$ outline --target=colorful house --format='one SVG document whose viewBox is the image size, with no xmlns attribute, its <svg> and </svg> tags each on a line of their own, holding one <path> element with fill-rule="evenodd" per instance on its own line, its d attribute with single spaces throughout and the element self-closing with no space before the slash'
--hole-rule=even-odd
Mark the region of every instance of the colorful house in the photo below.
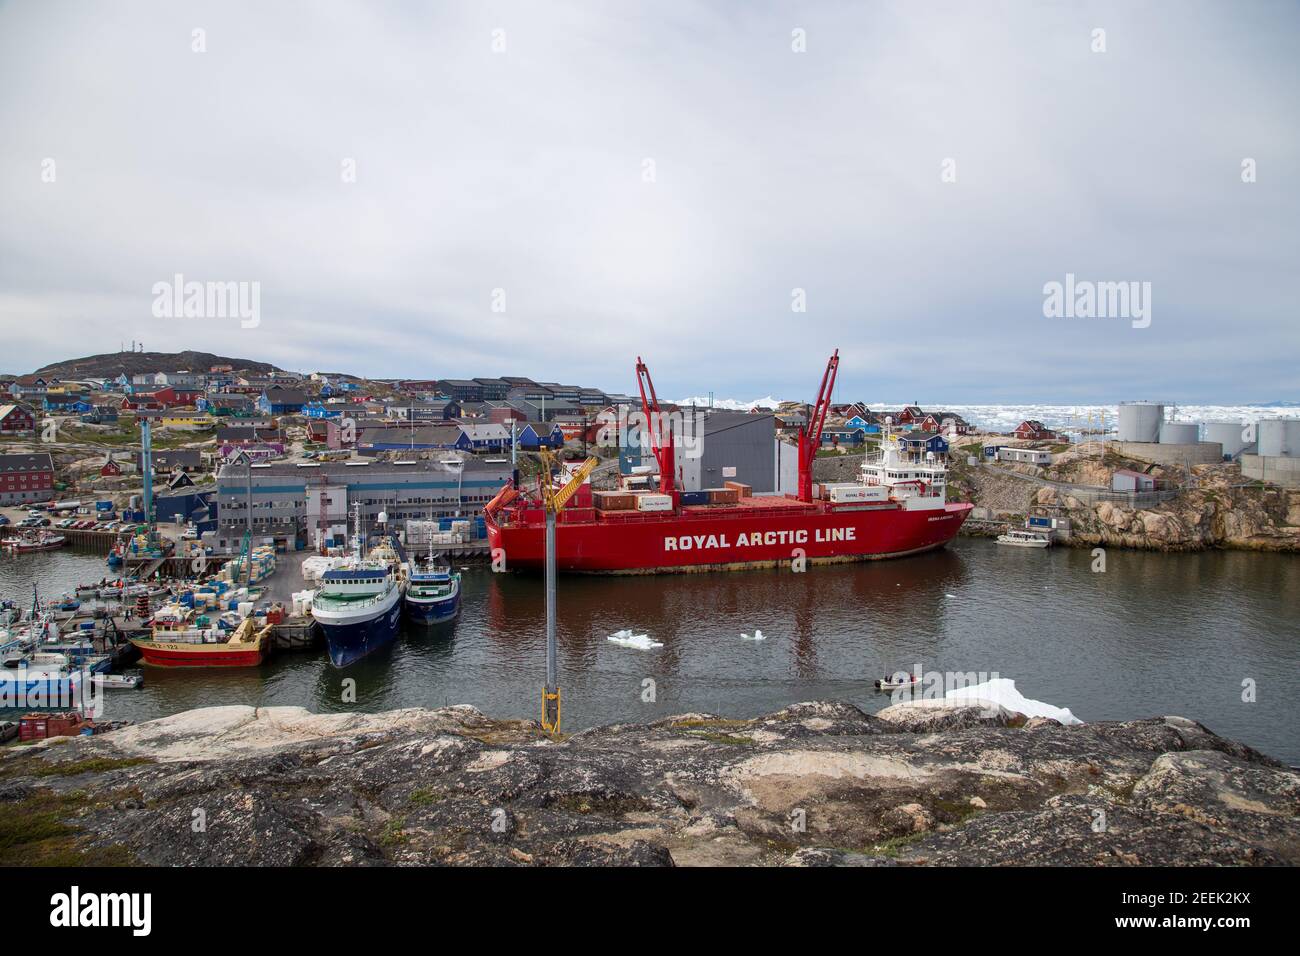
<svg viewBox="0 0 1300 956">
<path fill-rule="evenodd" d="M 529 423 L 516 433 L 519 448 L 526 450 L 536 450 L 542 447 L 553 448 L 561 448 L 564 443 L 564 435 L 559 426 L 553 424 Z"/>
</svg>

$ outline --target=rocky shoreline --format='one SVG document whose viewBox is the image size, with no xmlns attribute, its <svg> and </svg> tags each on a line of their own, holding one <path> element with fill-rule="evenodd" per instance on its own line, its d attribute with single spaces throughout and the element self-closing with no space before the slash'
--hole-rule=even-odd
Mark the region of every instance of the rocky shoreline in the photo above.
<svg viewBox="0 0 1300 956">
<path fill-rule="evenodd" d="M 469 706 L 363 714 L 312 714 L 300 708 L 220 707 L 191 711 L 98 735 L 0 751 L 0 863 L 206 865 L 1000 865 L 1294 865 L 1300 862 L 1300 773 L 1181 716 L 1070 727 L 988 706 L 939 702 L 897 703 L 873 717 L 844 702 L 811 702 L 747 721 L 690 713 L 653 722 L 598 727 L 552 742 L 532 722 L 491 719 Z"/>
</svg>

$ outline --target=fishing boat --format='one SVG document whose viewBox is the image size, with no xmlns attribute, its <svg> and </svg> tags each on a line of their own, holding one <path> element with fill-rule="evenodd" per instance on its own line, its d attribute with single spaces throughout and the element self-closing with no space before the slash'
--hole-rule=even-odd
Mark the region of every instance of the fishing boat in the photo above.
<svg viewBox="0 0 1300 956">
<path fill-rule="evenodd" d="M 3 543 L 3 547 L 12 553 L 18 554 L 59 549 L 67 542 L 67 538 L 63 535 L 47 530 L 28 530 L 20 536 L 7 539 Z"/>
<path fill-rule="evenodd" d="M 460 574 L 451 570 L 450 566 L 442 556 L 435 555 L 431 545 L 427 555 L 418 556 L 412 561 L 404 603 L 408 618 L 421 624 L 433 624 L 452 620 L 458 614 L 460 603 Z"/>
<path fill-rule="evenodd" d="M 33 650 L 6 653 L 0 665 L 0 708 L 31 708 L 79 706 L 84 681 L 106 671 L 110 665 L 109 659 L 103 656 L 84 659 L 76 663 L 64 654 Z"/>
<path fill-rule="evenodd" d="M 1048 547 L 1051 543 L 1048 535 L 1044 533 L 1025 530 L 1012 530 L 1001 535 L 996 539 L 998 544 L 1017 547 L 1044 548 Z"/>
<path fill-rule="evenodd" d="M 259 629 L 257 620 L 252 617 L 245 618 L 234 630 L 213 625 L 208 615 L 196 613 L 193 608 L 178 604 L 168 604 L 154 613 L 152 635 L 147 638 L 130 638 L 132 644 L 139 649 L 144 664 L 162 667 L 246 667 L 259 665 L 267 655 L 273 628 L 265 625 Z"/>
<path fill-rule="evenodd" d="M 312 598 L 312 616 L 324 633 L 331 662 L 337 667 L 344 667 L 391 643 L 398 634 L 407 570 L 385 536 L 377 546 L 364 555 L 359 504 L 354 509 L 353 555 L 345 566 L 325 571 Z M 380 521 L 384 523 L 385 517 L 381 512 Z"/>
</svg>

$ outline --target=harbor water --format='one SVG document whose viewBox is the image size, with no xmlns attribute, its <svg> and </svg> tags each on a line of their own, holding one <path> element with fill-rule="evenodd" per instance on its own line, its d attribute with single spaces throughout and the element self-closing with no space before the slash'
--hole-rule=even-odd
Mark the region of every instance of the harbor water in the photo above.
<svg viewBox="0 0 1300 956">
<path fill-rule="evenodd" d="M 902 668 L 1011 677 L 1025 696 L 1069 708 L 1083 721 L 1131 719 L 1170 714 L 1186 716 L 1288 763 L 1300 765 L 1300 561 L 1293 556 L 1239 552 L 1167 554 L 1109 550 L 1105 573 L 1096 573 L 1088 550 L 1004 548 L 984 539 L 958 539 L 945 551 L 903 560 L 815 567 L 802 574 L 773 571 L 645 577 L 566 577 L 560 578 L 559 655 L 564 729 L 706 711 L 745 718 L 809 699 L 842 699 L 873 711 L 891 702 L 872 688 L 872 679 Z M 144 689 L 110 693 L 105 718 L 141 720 L 214 704 L 296 705 L 323 712 L 469 703 L 495 717 L 537 717 L 545 666 L 544 599 L 541 577 L 493 573 L 481 565 L 462 570 L 462 612 L 454 624 L 407 628 L 398 643 L 340 672 L 328 663 L 324 650 L 279 654 L 255 669 L 172 671 L 147 669 Z M 29 606 L 34 582 L 46 599 L 105 574 L 102 557 L 65 551 L 0 557 L 0 596 Z M 644 633 L 663 647 L 644 651 L 613 644 L 606 637 L 622 628 Z M 349 701 L 345 678 L 355 679 L 355 703 Z M 766 637 L 757 643 L 740 637 L 757 629 Z"/>
</svg>

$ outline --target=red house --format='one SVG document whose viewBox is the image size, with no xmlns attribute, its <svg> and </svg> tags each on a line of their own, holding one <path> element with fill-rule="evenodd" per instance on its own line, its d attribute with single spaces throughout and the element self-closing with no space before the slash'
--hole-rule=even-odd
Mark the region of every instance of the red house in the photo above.
<svg viewBox="0 0 1300 956">
<path fill-rule="evenodd" d="M 53 494 L 54 469 L 50 453 L 0 455 L 0 504 L 9 505 L 48 500 Z"/>
<path fill-rule="evenodd" d="M 905 406 L 896 418 L 895 423 L 901 425 L 909 425 L 921 422 L 926 417 L 920 406 Z"/>
<path fill-rule="evenodd" d="M 141 392 L 126 396 L 123 400 L 121 407 L 125 410 L 137 410 L 141 409 L 157 411 L 194 404 L 198 393 L 192 390 L 180 390 L 169 386 L 150 392 Z"/>
<path fill-rule="evenodd" d="M 1048 429 L 1040 422 L 1036 420 L 1024 420 L 1014 431 L 1015 437 L 1026 440 L 1058 440 L 1059 436 L 1052 430 Z"/>
<path fill-rule="evenodd" d="M 120 464 L 109 455 L 101 467 L 100 472 L 100 477 L 118 477 L 123 473 Z"/>
<path fill-rule="evenodd" d="M 31 411 L 19 405 L 13 404 L 0 405 L 0 434 L 23 434 L 35 432 L 35 416 Z"/>
</svg>

